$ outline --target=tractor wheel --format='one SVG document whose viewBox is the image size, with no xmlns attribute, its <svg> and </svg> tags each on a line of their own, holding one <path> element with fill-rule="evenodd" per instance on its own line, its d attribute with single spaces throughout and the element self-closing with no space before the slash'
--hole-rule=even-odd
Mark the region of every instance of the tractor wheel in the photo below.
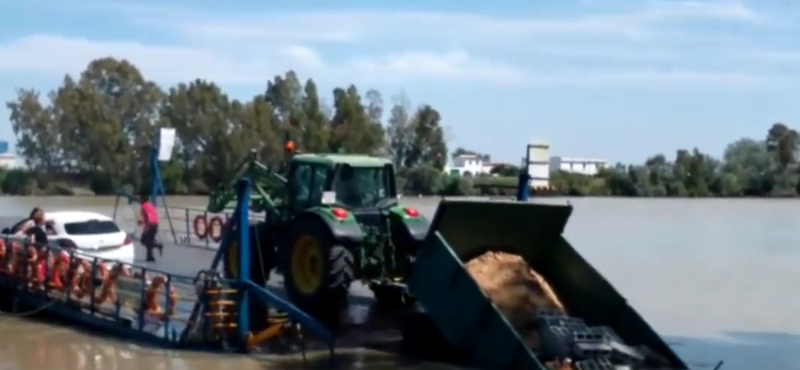
<svg viewBox="0 0 800 370">
<path fill-rule="evenodd" d="M 270 273 L 276 264 L 275 257 L 275 247 L 271 243 L 266 225 L 264 222 L 249 226 L 250 272 L 250 280 L 259 286 L 264 286 L 269 279 Z M 225 277 L 229 279 L 237 279 L 239 274 L 239 244 L 237 238 L 231 241 L 223 258 L 224 269 Z M 237 228 L 234 232 L 238 232 Z"/>
<path fill-rule="evenodd" d="M 327 226 L 320 221 L 312 218 L 297 220 L 289 232 L 286 245 L 282 249 L 284 254 L 282 258 L 285 288 L 288 296 L 297 307 L 309 314 L 321 320 L 330 327 L 335 327 L 341 314 L 341 309 L 345 308 L 350 285 L 354 278 L 354 258 L 348 249 L 336 243 Z"/>
</svg>

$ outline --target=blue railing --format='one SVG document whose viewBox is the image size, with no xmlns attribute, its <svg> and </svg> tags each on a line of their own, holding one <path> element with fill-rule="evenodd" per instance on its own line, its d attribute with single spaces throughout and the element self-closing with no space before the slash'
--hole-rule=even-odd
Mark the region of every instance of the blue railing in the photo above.
<svg viewBox="0 0 800 370">
<path fill-rule="evenodd" d="M 180 332 L 186 328 L 189 315 L 198 298 L 192 277 L 182 276 L 137 265 L 97 258 L 72 250 L 67 250 L 56 246 L 31 244 L 27 239 L 4 236 L 0 238 L 0 288 L 10 289 L 35 307 L 28 307 L 28 311 L 75 311 L 76 307 L 107 329 L 134 328 L 143 334 L 158 338 L 165 342 L 177 343 Z"/>
<path fill-rule="evenodd" d="M 218 274 L 203 270 L 196 276 L 185 276 L 143 266 L 98 258 L 73 250 L 64 249 L 54 245 L 33 244 L 26 238 L 0 236 L 0 303 L 10 303 L 15 295 L 21 304 L 11 309 L 17 314 L 26 316 L 48 312 L 72 322 L 89 326 L 128 338 L 144 340 L 175 348 L 219 348 L 222 340 L 242 349 L 246 335 L 226 336 L 212 330 L 198 330 L 205 325 L 208 296 L 204 288 L 213 277 L 215 290 L 232 289 L 247 293 L 259 303 L 285 312 L 291 321 L 301 325 L 327 344 L 332 352 L 334 341 L 333 335 L 315 320 L 278 296 L 251 282 L 221 279 Z M 240 293 L 230 299 L 238 306 L 243 305 Z"/>
<path fill-rule="evenodd" d="M 218 213 L 209 212 L 203 209 L 191 207 L 176 207 L 163 204 L 158 207 L 160 219 L 168 221 L 159 225 L 159 233 L 161 240 L 178 245 L 209 250 L 214 250 L 218 248 L 222 235 L 222 227 L 232 216 L 232 212 Z M 139 210 L 139 199 L 129 194 L 120 192 L 117 196 L 113 217 L 115 221 L 126 231 L 135 236 L 139 236 L 142 230 L 136 223 Z M 251 221 L 263 220 L 265 214 L 261 213 L 250 212 Z"/>
</svg>

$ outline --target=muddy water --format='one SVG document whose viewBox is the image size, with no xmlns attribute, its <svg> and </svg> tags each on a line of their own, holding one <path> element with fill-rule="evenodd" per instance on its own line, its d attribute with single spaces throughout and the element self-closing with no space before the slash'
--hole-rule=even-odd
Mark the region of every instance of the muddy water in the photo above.
<svg viewBox="0 0 800 370">
<path fill-rule="evenodd" d="M 620 290 L 649 322 L 696 368 L 712 368 L 718 360 L 725 359 L 724 369 L 778 368 L 800 370 L 800 330 L 798 288 L 800 284 L 800 202 L 792 200 L 664 200 L 572 199 L 575 210 L 566 232 L 568 240 Z M 327 361 L 311 361 L 305 366 L 297 359 L 282 359 L 261 355 L 249 357 L 209 355 L 155 350 L 82 333 L 74 329 L 36 323 L 7 315 L 0 317 L 0 370 L 161 369 L 165 370 L 268 369 L 327 368 Z M 50 209 L 87 209 L 110 214 L 113 210 L 114 198 L 0 198 L 0 217 L 26 214 L 34 205 Z M 442 369 L 439 365 L 413 363 L 374 350 L 358 350 L 339 354 L 340 368 L 399 369 Z M 210 252 L 174 247 L 165 252 L 162 266 L 189 272 L 207 263 Z M 435 208 L 436 200 L 411 199 L 404 201 L 430 216 Z M 170 206 L 203 207 L 206 200 L 199 198 L 172 198 Z M 353 292 L 358 296 L 369 295 L 363 287 Z"/>
</svg>

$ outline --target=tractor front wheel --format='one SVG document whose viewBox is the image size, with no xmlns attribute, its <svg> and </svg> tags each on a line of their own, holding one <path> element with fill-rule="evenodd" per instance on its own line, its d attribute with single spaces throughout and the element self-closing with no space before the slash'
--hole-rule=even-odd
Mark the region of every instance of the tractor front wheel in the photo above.
<svg viewBox="0 0 800 370">
<path fill-rule="evenodd" d="M 270 273 L 276 264 L 276 255 L 274 243 L 270 237 L 270 231 L 265 223 L 258 223 L 249 227 L 250 280 L 257 285 L 262 287 L 266 285 L 270 277 Z M 240 270 L 239 261 L 239 253 L 240 249 L 238 237 L 230 239 L 222 261 L 225 278 L 234 280 L 238 279 Z M 268 327 L 269 311 L 259 302 L 251 298 L 248 309 L 250 320 L 250 330 L 256 332 Z"/>
<path fill-rule="evenodd" d="M 354 258 L 348 249 L 336 242 L 327 226 L 321 221 L 311 218 L 303 218 L 292 225 L 287 238 L 287 244 L 282 247 L 283 255 L 281 259 L 283 265 L 284 283 L 287 294 L 296 307 L 321 320 L 330 327 L 336 326 L 342 311 L 346 306 L 350 285 L 354 278 Z"/>
<path fill-rule="evenodd" d="M 270 276 L 270 272 L 276 266 L 275 248 L 272 244 L 267 225 L 263 223 L 259 223 L 249 226 L 250 274 L 250 280 L 259 286 L 265 286 Z M 226 278 L 231 279 L 237 279 L 239 275 L 239 245 L 238 238 L 232 238 L 229 242 L 227 249 L 227 253 L 223 256 L 223 268 Z"/>
</svg>

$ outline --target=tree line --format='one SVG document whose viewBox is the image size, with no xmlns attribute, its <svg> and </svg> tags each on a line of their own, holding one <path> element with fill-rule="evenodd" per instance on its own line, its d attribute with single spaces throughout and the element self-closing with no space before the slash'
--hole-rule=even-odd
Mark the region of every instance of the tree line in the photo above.
<svg viewBox="0 0 800 370">
<path fill-rule="evenodd" d="M 392 158 L 401 176 L 404 191 L 424 193 L 426 189 L 417 189 L 421 178 L 442 173 L 447 161 L 448 150 L 440 113 L 430 105 L 412 107 L 407 97 L 401 94 L 388 104 L 377 90 L 360 91 L 355 85 L 334 88 L 329 106 L 312 79 L 303 81 L 291 70 L 268 81 L 263 92 L 247 100 L 232 99 L 215 83 L 199 79 L 163 89 L 148 79 L 129 61 L 110 58 L 93 60 L 79 76 L 65 76 L 59 87 L 44 95 L 35 89 L 18 89 L 15 99 L 7 103 L 18 153 L 24 159 L 27 169 L 3 172 L 2 191 L 8 194 L 64 194 L 75 193 L 112 194 L 122 187 L 138 190 L 145 188 L 150 181 L 149 161 L 150 147 L 160 127 L 176 128 L 177 140 L 174 159 L 162 165 L 161 175 L 167 192 L 173 194 L 205 194 L 233 176 L 236 168 L 251 150 L 255 150 L 260 160 L 269 165 L 278 165 L 283 159 L 282 149 L 286 140 L 294 140 L 297 150 L 304 152 L 340 152 L 369 154 Z M 449 187 L 459 187 L 460 179 L 446 179 Z"/>
<path fill-rule="evenodd" d="M 683 149 L 677 150 L 672 160 L 662 154 L 652 156 L 640 165 L 617 165 L 602 171 L 596 176 L 588 177 L 559 172 L 551 175 L 551 183 L 556 187 L 555 191 L 561 194 L 599 196 L 689 197 L 796 197 L 800 192 L 800 167 L 798 163 L 798 132 L 783 123 L 775 123 L 767 131 L 763 139 L 742 138 L 728 145 L 721 158 L 716 158 L 695 148 L 691 150 Z"/>
<path fill-rule="evenodd" d="M 405 194 L 433 195 L 513 194 L 519 167 L 504 164 L 493 169 L 490 176 L 460 177 L 444 173 L 449 155 L 474 154 L 489 162 L 491 156 L 462 148 L 448 150 L 448 137 L 439 112 L 430 105 L 413 106 L 403 93 L 386 101 L 381 93 L 371 88 L 362 93 L 355 85 L 336 87 L 327 100 L 312 79 L 302 80 L 291 70 L 266 82 L 264 92 L 246 100 L 230 98 L 216 83 L 198 79 L 164 89 L 148 79 L 129 61 L 103 57 L 91 62 L 79 76 L 65 76 L 59 86 L 45 95 L 34 89 L 18 89 L 15 99 L 7 103 L 18 152 L 27 168 L 0 171 L 0 190 L 6 194 L 31 195 L 112 194 L 122 187 L 130 191 L 144 190 L 150 182 L 149 157 L 154 138 L 160 127 L 175 127 L 177 136 L 174 159 L 161 165 L 161 177 L 168 194 L 206 194 L 233 176 L 238 164 L 254 149 L 263 163 L 278 166 L 283 159 L 282 145 L 291 138 L 299 151 L 360 153 L 391 158 L 397 168 L 399 185 Z M 729 145 L 721 159 L 696 150 L 678 150 L 672 160 L 659 153 L 639 165 L 616 165 L 592 176 L 551 172 L 551 191 L 546 194 L 605 196 L 796 196 L 800 191 L 800 168 L 797 163 L 798 133 L 783 123 L 771 125 L 764 139 L 742 139 Z"/>
</svg>

